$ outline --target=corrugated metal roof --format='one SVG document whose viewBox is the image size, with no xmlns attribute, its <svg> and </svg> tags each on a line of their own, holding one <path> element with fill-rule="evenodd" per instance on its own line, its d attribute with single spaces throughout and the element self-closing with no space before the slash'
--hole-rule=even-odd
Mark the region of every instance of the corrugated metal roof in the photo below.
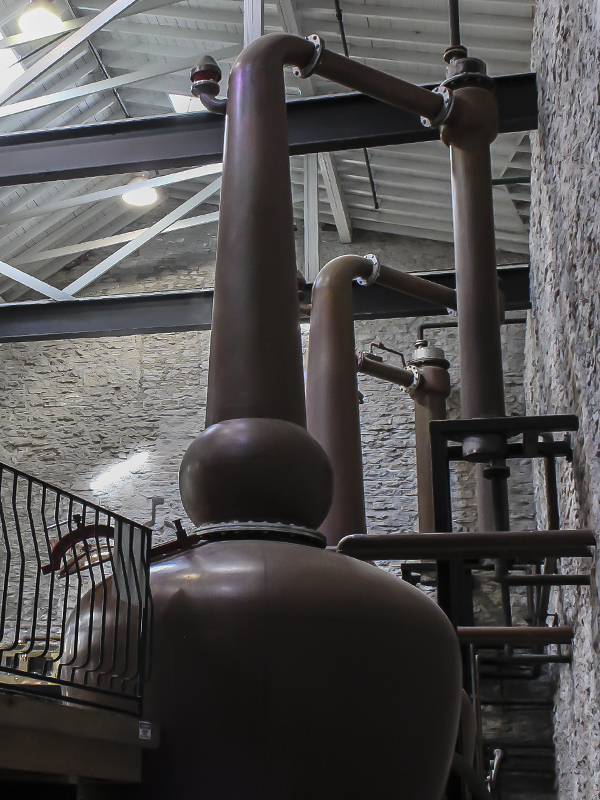
<svg viewBox="0 0 600 800">
<path fill-rule="evenodd" d="M 193 61 L 203 52 L 211 53 L 221 63 L 225 78 L 243 43 L 243 3 L 236 0 L 188 0 L 176 3 L 140 0 L 90 38 L 102 61 L 102 67 L 86 42 L 13 99 L 18 101 L 134 72 L 150 65 L 164 65 L 165 74 L 111 90 L 105 90 L 1 119 L 0 132 L 81 124 L 124 117 L 123 106 L 131 117 L 173 113 L 169 94 L 189 95 L 188 69 L 181 69 L 182 59 Z M 370 149 L 369 153 L 380 207 L 374 210 L 363 153 L 350 151 L 333 155 L 354 227 L 447 241 L 453 237 L 448 151 L 440 142 Z M 341 0 L 350 57 L 413 82 L 426 83 L 444 78 L 443 52 L 448 41 L 448 14 L 446 0 Z M 113 235 L 145 214 L 143 209 L 127 208 L 117 196 L 89 205 L 68 208 L 11 223 L 10 212 L 43 209 L 45 203 L 127 183 L 127 175 L 0 189 L 0 259 L 10 264 L 47 250 Z M 485 60 L 492 75 L 529 71 L 533 5 L 525 0 L 461 0 L 461 32 L 470 53 Z M 528 252 L 528 185 L 495 187 L 498 247 L 521 254 Z M 299 0 L 294 9 L 301 33 L 319 33 L 330 49 L 343 52 L 333 0 Z M 492 145 L 494 177 L 528 175 L 530 154 L 527 134 L 504 134 Z M 23 4 L 0 0 L 0 29 L 5 38 L 19 33 L 17 19 Z M 46 280 L 66 265 L 74 256 L 56 256 L 20 267 Z M 27 67 L 51 48 L 39 41 L 14 47 L 14 51 Z M 296 214 L 302 215 L 303 160 L 291 159 Z M 109 0 L 80 0 L 72 5 L 77 16 L 88 18 L 109 6 Z M 208 178 L 177 184 L 168 190 L 175 199 L 190 196 L 212 180 Z M 282 21 L 276 4 L 265 5 L 265 31 L 282 30 Z M 13 300 L 27 290 L 0 277 L 0 294 Z M 346 90 L 315 77 L 310 91 L 320 94 Z M 320 186 L 320 220 L 334 222 L 325 189 Z M 290 97 L 308 89 L 289 72 L 286 79 Z M 64 21 L 74 19 L 67 0 L 54 0 Z"/>
</svg>

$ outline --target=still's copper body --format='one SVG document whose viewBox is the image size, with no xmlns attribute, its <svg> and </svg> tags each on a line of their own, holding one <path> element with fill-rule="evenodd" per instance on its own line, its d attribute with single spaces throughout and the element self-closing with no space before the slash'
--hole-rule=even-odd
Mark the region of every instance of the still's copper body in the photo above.
<svg viewBox="0 0 600 800">
<path fill-rule="evenodd" d="M 151 576 L 155 607 L 152 675 L 146 690 L 145 714 L 161 725 L 161 748 L 149 754 L 144 767 L 144 797 L 154 800 L 200 798 L 214 800 L 307 800 L 365 800 L 375 797 L 385 800 L 438 800 L 442 795 L 456 739 L 460 691 L 460 671 L 457 638 L 442 611 L 419 591 L 377 568 L 323 549 L 275 541 L 224 541 L 207 544 L 155 565 Z"/>
<path fill-rule="evenodd" d="M 458 728 L 461 672 L 458 644 L 452 625 L 432 600 L 391 575 L 323 548 L 325 539 L 315 531 L 327 515 L 332 496 L 332 470 L 324 448 L 307 432 L 300 339 L 283 67 L 291 64 L 357 87 L 376 86 L 375 95 L 434 117 L 439 111 L 442 98 L 327 52 L 314 64 L 315 44 L 293 36 L 274 34 L 261 38 L 245 49 L 232 70 L 229 89 L 208 392 L 206 429 L 187 450 L 180 471 L 181 496 L 190 518 L 206 532 L 209 542 L 156 562 L 152 569 L 153 619 L 151 674 L 145 693 L 145 716 L 161 725 L 161 746 L 145 762 L 142 793 L 149 800 L 371 800 L 440 800 L 448 776 Z"/>
</svg>

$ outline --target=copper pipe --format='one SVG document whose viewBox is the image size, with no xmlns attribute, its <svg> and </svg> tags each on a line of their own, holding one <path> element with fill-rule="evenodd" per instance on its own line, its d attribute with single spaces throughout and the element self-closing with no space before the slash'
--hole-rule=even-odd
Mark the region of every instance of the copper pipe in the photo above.
<svg viewBox="0 0 600 800">
<path fill-rule="evenodd" d="M 436 303 L 455 302 L 454 291 L 414 276 L 378 264 L 377 259 L 351 255 L 333 259 L 320 272 L 313 286 L 307 376 L 307 426 L 309 431 L 323 447 L 332 464 L 334 476 L 334 494 L 329 513 L 319 529 L 327 536 L 328 545 L 336 545 L 343 536 L 366 532 L 362 455 L 354 347 L 354 325 L 352 295 L 352 281 L 357 278 L 366 284 L 374 281 Z M 395 368 L 387 365 L 393 380 L 414 382 L 414 374 L 410 371 L 397 372 Z M 428 430 L 422 433 L 429 442 Z"/>
<path fill-rule="evenodd" d="M 415 559 L 426 558 L 434 560 L 529 557 L 536 558 L 555 555 L 559 557 L 588 557 L 592 555 L 591 547 L 595 547 L 595 534 L 589 530 L 564 530 L 557 531 L 482 532 L 478 533 L 377 534 L 344 537 L 338 546 L 338 552 L 363 560 Z"/>
<path fill-rule="evenodd" d="M 423 88 L 386 74 L 324 48 L 321 58 L 314 69 L 315 73 L 334 82 L 432 120 L 440 114 L 443 106 L 443 101 L 441 96 Z"/>
<path fill-rule="evenodd" d="M 359 373 L 365 374 L 379 379 L 386 380 L 397 385 L 407 388 L 415 383 L 415 374 L 410 370 L 377 360 L 357 349 L 356 354 L 356 368 Z"/>
<path fill-rule="evenodd" d="M 446 401 L 450 393 L 451 387 L 448 369 L 443 366 L 422 364 L 419 368 L 421 379 L 411 394 L 415 404 L 415 434 L 419 531 L 425 533 L 435 531 L 433 486 L 429 421 L 446 419 Z"/>
<path fill-rule="evenodd" d="M 357 277 L 367 282 L 374 271 L 373 260 L 353 255 L 334 258 L 319 273 L 313 287 L 307 375 L 307 430 L 320 442 L 332 463 L 334 476 L 333 500 L 328 514 L 320 529 L 327 537 L 328 545 L 336 545 L 343 536 L 349 533 L 366 533 L 366 525 L 357 378 L 356 373 L 352 282 Z"/>
<path fill-rule="evenodd" d="M 203 86 L 199 87 L 193 94 L 200 99 L 207 110 L 224 116 L 227 112 L 227 99 L 217 97 L 218 91 L 218 83 L 216 88 L 207 81 Z"/>
<path fill-rule="evenodd" d="M 573 632 L 571 628 L 565 627 L 532 627 L 528 626 L 516 627 L 460 627 L 456 630 L 460 644 L 473 644 L 477 646 L 502 645 L 511 645 L 515 647 L 520 647 L 533 644 L 549 645 L 554 644 L 571 644 L 573 637 Z"/>
<path fill-rule="evenodd" d="M 452 177 L 454 230 L 458 304 L 462 418 L 480 418 L 504 416 L 505 409 L 495 244 L 490 147 L 498 132 L 498 114 L 497 103 L 491 89 L 475 86 L 464 86 L 454 90 L 454 108 L 448 123 L 442 127 L 442 139 L 450 148 Z M 485 461 L 487 454 L 495 454 L 502 448 L 502 440 L 496 435 L 489 435 L 467 438 L 463 444 L 463 454 Z"/>
<path fill-rule="evenodd" d="M 457 294 L 455 290 L 406 272 L 381 265 L 376 281 L 378 284 L 416 298 L 428 301 L 436 305 L 440 305 L 452 310 L 457 310 Z"/>
</svg>

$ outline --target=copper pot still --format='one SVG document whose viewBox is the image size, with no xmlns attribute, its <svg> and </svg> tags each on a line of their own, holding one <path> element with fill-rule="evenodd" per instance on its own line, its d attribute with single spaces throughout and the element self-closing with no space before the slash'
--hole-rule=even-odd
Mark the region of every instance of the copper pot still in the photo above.
<svg viewBox="0 0 600 800">
<path fill-rule="evenodd" d="M 327 514 L 332 497 L 332 471 L 323 449 L 306 431 L 283 66 L 306 68 L 314 57 L 314 44 L 292 36 L 272 33 L 247 46 L 236 63 L 230 77 L 205 431 L 190 445 L 180 470 L 181 497 L 192 521 L 205 530 L 210 541 L 164 558 L 152 566 L 153 624 L 150 678 L 145 689 L 144 716 L 161 726 L 160 749 L 146 752 L 141 795 L 149 800 L 409 800 L 439 800 L 443 793 L 456 741 L 461 695 L 460 653 L 453 628 L 436 604 L 416 589 L 377 568 L 324 549 L 323 537 L 316 530 Z"/>
</svg>

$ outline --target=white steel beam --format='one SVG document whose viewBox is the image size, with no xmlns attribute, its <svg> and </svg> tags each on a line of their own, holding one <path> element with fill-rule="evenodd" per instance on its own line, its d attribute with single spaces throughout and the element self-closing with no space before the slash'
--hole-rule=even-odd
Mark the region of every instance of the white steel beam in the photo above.
<svg viewBox="0 0 600 800">
<path fill-rule="evenodd" d="M 301 28 L 297 16 L 295 5 L 292 0 L 277 0 L 277 7 L 284 31 L 296 36 L 302 36 Z"/>
<path fill-rule="evenodd" d="M 73 299 L 71 295 L 56 288 L 30 275 L 3 262 L 0 262 L 0 273 L 18 282 L 39 293 L 56 300 L 66 300 Z"/>
<path fill-rule="evenodd" d="M 41 36 L 32 36 L 24 33 L 12 35 L 0 40 L 0 49 L 12 48 L 13 47 L 33 43 L 40 45 L 47 41 L 51 41 L 62 33 L 66 33 L 71 30 L 80 28 L 84 24 L 80 19 L 75 20 L 71 20 L 62 23 L 62 29 L 54 33 Z"/>
<path fill-rule="evenodd" d="M 218 191 L 221 185 L 221 178 L 218 178 L 187 201 L 150 227 L 146 231 L 105 259 L 67 287 L 66 291 L 73 294 L 84 288 L 126 257 L 156 236 Z"/>
<path fill-rule="evenodd" d="M 74 255 L 78 253 L 99 249 L 130 241 L 147 232 L 149 228 L 142 228 L 133 231 L 104 237 L 98 239 L 85 241 L 80 243 L 29 254 L 25 254 L 14 259 L 14 264 L 23 265 L 65 256 Z M 180 220 L 171 225 L 162 232 L 167 233 L 216 222 L 219 216 L 219 211 Z"/>
<path fill-rule="evenodd" d="M 332 213 L 341 243 L 350 243 L 352 240 L 352 221 L 346 203 L 338 173 L 331 153 L 321 153 L 319 156 L 319 165 Z"/>
<path fill-rule="evenodd" d="M 122 209 L 118 209 L 121 215 L 103 214 L 100 220 L 97 216 L 90 226 L 90 234 L 107 235 L 115 233 L 123 228 L 124 220 Z M 27 272 L 42 280 L 47 281 L 65 266 L 74 261 L 72 256 L 53 259 L 42 264 L 36 265 L 32 268 L 27 268 Z M 14 299 L 23 294 L 23 288 L 14 284 L 7 286 L 0 281 L 0 295 L 3 291 L 6 296 Z M 142 208 L 134 212 L 133 206 L 131 211 L 127 213 L 126 218 L 127 224 L 134 224 L 143 212 Z"/>
<path fill-rule="evenodd" d="M 60 42 L 46 54 L 27 69 L 13 81 L 0 94 L 0 105 L 13 97 L 52 67 L 64 57 L 84 42 L 93 34 L 113 19 L 124 10 L 133 5 L 136 0 L 115 0 L 112 4 L 66 38 Z"/>
<path fill-rule="evenodd" d="M 134 72 L 80 86 L 74 87 L 60 91 L 0 106 L 0 118 L 2 118 L 65 101 L 116 88 L 162 75 L 189 69 L 195 65 L 198 55 L 193 59 L 178 59 L 174 61 L 157 65 L 155 64 Z"/>
<path fill-rule="evenodd" d="M 256 39 L 261 37 L 264 33 L 264 0 L 244 0 L 243 9 L 243 24 L 244 28 L 243 39 L 243 46 L 245 47 Z"/>
<path fill-rule="evenodd" d="M 0 40 L 0 49 L 31 43 L 43 44 L 44 40 L 50 41 L 60 34 L 79 29 L 95 18 L 97 14 L 87 15 L 63 22 L 62 30 L 50 35 L 34 36 L 27 34 L 17 34 Z M 168 0 L 137 0 L 134 8 L 127 8 L 116 16 L 120 18 L 147 13 L 159 8 L 165 8 L 164 16 L 168 14 Z M 9 21 L 20 15 L 20 10 L 25 10 L 29 4 L 29 0 L 12 11 L 9 16 L 0 20 L 0 28 Z"/>
<path fill-rule="evenodd" d="M 43 215 L 66 208 L 75 207 L 113 197 L 118 197 L 127 192 L 142 188 L 158 187 L 221 173 L 223 164 L 210 164 L 146 180 L 114 187 L 76 196 L 19 212 L 15 212 L 0 218 L 0 224 L 7 224 Z"/>
<path fill-rule="evenodd" d="M 349 243 L 352 239 L 352 221 L 345 202 L 343 190 L 334 162 L 332 153 L 320 153 L 319 158 L 319 164 L 329 202 L 341 243 Z M 298 36 L 303 35 L 294 0 L 277 0 L 277 7 L 283 29 L 292 34 Z M 310 78 L 299 81 L 300 90 L 303 95 L 313 96 L 316 94 L 313 80 Z"/>
<path fill-rule="evenodd" d="M 135 54 L 140 53 L 146 56 L 150 55 L 166 58 L 172 58 L 176 56 L 184 57 L 186 53 L 195 54 L 199 58 L 203 53 L 199 48 L 197 43 L 191 42 L 187 44 L 179 42 L 176 48 L 171 45 L 166 45 L 154 42 L 142 41 L 131 41 L 132 36 L 127 39 L 116 39 L 109 33 L 102 32 L 95 39 L 101 38 L 98 44 L 103 53 L 112 52 L 110 63 L 112 68 L 120 68 L 121 64 L 125 63 L 127 68 L 139 66 L 139 59 L 135 63 Z M 218 57 L 219 61 L 235 59 L 241 50 L 241 39 L 239 44 L 229 46 L 218 50 Z M 216 51 L 212 49 L 208 53 L 212 54 Z"/>
<path fill-rule="evenodd" d="M 304 176 L 304 278 L 310 283 L 314 282 L 320 269 L 319 252 L 319 241 L 320 237 L 319 222 L 318 181 L 318 156 L 314 154 L 305 155 Z"/>
</svg>

